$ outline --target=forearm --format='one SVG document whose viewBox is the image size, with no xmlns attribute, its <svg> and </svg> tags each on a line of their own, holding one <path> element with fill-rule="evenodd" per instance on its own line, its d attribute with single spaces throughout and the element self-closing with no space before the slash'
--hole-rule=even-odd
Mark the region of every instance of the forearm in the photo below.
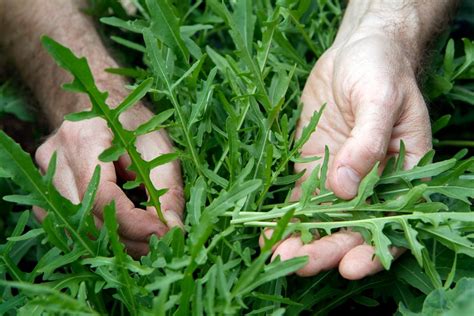
<svg viewBox="0 0 474 316">
<path fill-rule="evenodd" d="M 349 3 L 342 23 L 335 41 L 335 45 L 346 41 L 352 37 L 352 41 L 368 35 L 379 34 L 394 39 L 402 48 L 415 69 L 419 67 L 420 60 L 423 56 L 426 49 L 431 40 L 441 31 L 445 28 L 450 18 L 454 13 L 457 6 L 458 0 L 438 0 L 434 1 L 428 0 L 352 0 Z"/>
<path fill-rule="evenodd" d="M 82 110 L 90 106 L 86 96 L 67 92 L 59 88 L 61 84 L 70 81 L 71 77 L 57 65 L 41 46 L 40 39 L 41 35 L 47 35 L 71 49 L 76 55 L 83 56 L 87 58 L 99 88 L 110 91 L 111 97 L 109 101 L 114 104 L 125 95 L 124 80 L 119 77 L 106 73 L 103 69 L 117 66 L 116 62 L 110 57 L 100 39 L 91 19 L 82 13 L 80 9 L 85 7 L 85 1 L 79 0 L 66 1 L 62 0 L 34 1 L 26 0 L 0 0 L 0 46 L 9 59 L 13 61 L 23 79 L 32 90 L 53 127 L 57 127 L 62 122 L 64 114 Z"/>
</svg>

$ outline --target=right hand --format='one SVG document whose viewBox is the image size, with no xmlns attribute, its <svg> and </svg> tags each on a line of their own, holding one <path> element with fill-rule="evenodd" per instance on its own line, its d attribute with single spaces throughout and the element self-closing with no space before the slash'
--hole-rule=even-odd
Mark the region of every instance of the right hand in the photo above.
<svg viewBox="0 0 474 316">
<path fill-rule="evenodd" d="M 158 167 L 152 170 L 151 175 L 153 183 L 157 189 L 167 188 L 168 192 L 160 197 L 161 207 L 167 222 L 168 227 L 159 221 L 155 208 L 149 207 L 145 210 L 136 207 L 121 188 L 117 184 L 117 178 L 121 176 L 128 180 L 133 179 L 133 174 L 125 168 L 130 164 L 130 158 L 126 154 L 114 163 L 106 163 L 99 161 L 98 157 L 103 151 L 111 146 L 113 137 L 112 133 L 103 119 L 97 118 L 76 122 L 64 121 L 57 131 L 44 143 L 38 149 L 35 156 L 36 161 L 42 172 L 46 172 L 50 159 L 55 151 L 57 155 L 56 173 L 53 180 L 56 188 L 62 195 L 76 204 L 81 201 L 97 165 L 101 166 L 100 181 L 93 210 L 94 220 L 99 228 L 103 223 L 103 207 L 115 200 L 117 221 L 119 225 L 119 234 L 131 256 L 138 257 L 148 252 L 148 241 L 151 235 L 163 236 L 172 226 L 182 226 L 182 218 L 184 206 L 183 189 L 179 161 L 174 161 Z M 145 160 L 150 160 L 162 154 L 172 152 L 172 145 L 167 135 L 163 130 L 139 136 L 136 143 L 137 149 Z M 144 106 L 137 112 L 121 114 L 129 126 L 137 126 L 153 116 Z M 34 212 L 41 221 L 47 214 L 44 210 L 34 207 Z"/>
<path fill-rule="evenodd" d="M 404 168 L 411 169 L 431 147 L 431 131 L 429 115 L 421 93 L 417 85 L 413 64 L 396 38 L 380 33 L 356 32 L 350 36 L 341 36 L 342 40 L 336 42 L 318 61 L 308 79 L 302 95 L 303 108 L 296 132 L 298 139 L 315 111 L 320 111 L 322 103 L 327 105 L 316 129 L 302 148 L 301 157 L 324 156 L 326 144 L 331 152 L 328 163 L 327 186 L 341 199 L 352 199 L 357 195 L 359 184 L 377 162 L 381 163 L 380 171 L 388 159 L 400 153 L 400 141 L 404 140 L 406 153 Z M 337 268 L 342 276 L 348 279 L 360 279 L 381 271 L 383 267 L 378 258 L 374 257 L 375 249 L 366 243 L 359 233 L 344 229 L 331 235 L 320 238 L 316 237 L 311 243 L 304 244 L 298 236 L 293 236 L 283 241 L 275 248 L 273 257 L 280 256 L 283 261 L 300 256 L 309 256 L 308 264 L 296 273 L 302 276 L 315 275 L 322 271 Z M 301 184 L 321 162 L 319 161 L 295 164 L 295 172 L 305 171 L 305 175 L 297 182 L 293 195 L 294 200 L 299 199 L 301 192 Z M 391 248 L 392 253 L 396 258 L 403 251 L 397 248 Z"/>
</svg>

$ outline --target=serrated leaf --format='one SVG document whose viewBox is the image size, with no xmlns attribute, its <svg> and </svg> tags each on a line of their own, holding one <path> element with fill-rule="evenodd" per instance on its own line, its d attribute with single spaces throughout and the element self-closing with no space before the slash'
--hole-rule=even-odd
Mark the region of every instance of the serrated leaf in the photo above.
<svg viewBox="0 0 474 316">
<path fill-rule="evenodd" d="M 37 197 L 37 196 L 31 194 L 29 195 L 7 195 L 3 197 L 3 200 L 9 202 L 18 204 L 23 205 L 31 205 L 29 206 L 39 205 L 43 203 L 42 199 Z"/>
<path fill-rule="evenodd" d="M 141 135 L 149 133 L 156 130 L 168 120 L 174 113 L 174 109 L 168 109 L 158 114 L 153 116 L 149 121 L 141 125 L 134 131 L 135 135 Z"/>
<path fill-rule="evenodd" d="M 464 72 L 472 67 L 474 63 L 474 45 L 470 39 L 464 38 L 463 39 L 465 56 L 463 64 L 457 69 L 456 69 L 455 73 L 451 79 L 455 79 L 463 74 Z"/>
<path fill-rule="evenodd" d="M 152 86 L 153 84 L 153 79 L 151 78 L 147 78 L 147 79 L 143 81 L 117 106 L 118 107 L 113 110 L 113 112 L 116 117 L 120 116 L 120 114 L 128 110 L 129 108 L 133 106 L 146 95 Z"/>
<path fill-rule="evenodd" d="M 451 159 L 439 162 L 425 165 L 426 166 L 416 166 L 410 170 L 401 171 L 395 174 L 382 176 L 380 179 L 379 184 L 393 183 L 400 179 L 403 179 L 407 181 L 411 181 L 416 179 L 420 179 L 432 177 L 442 173 L 448 170 L 453 167 L 456 163 L 456 159 Z"/>
<path fill-rule="evenodd" d="M 102 23 L 116 27 L 122 28 L 129 31 L 136 33 L 140 33 L 141 32 L 143 28 L 147 27 L 147 24 L 143 21 L 138 20 L 134 21 L 126 21 L 116 17 L 104 17 L 100 19 Z"/>
<path fill-rule="evenodd" d="M 376 163 L 374 167 L 372 169 L 362 180 L 359 185 L 358 194 L 351 202 L 355 204 L 357 206 L 361 205 L 365 202 L 367 198 L 373 194 L 375 185 L 376 185 L 380 178 L 379 179 L 378 173 L 378 169 L 379 163 Z"/>
<path fill-rule="evenodd" d="M 36 228 L 38 229 L 34 229 L 30 230 L 26 233 L 20 236 L 16 236 L 8 237 L 7 240 L 15 242 L 22 241 L 34 238 L 41 235 L 45 233 L 43 228 Z"/>
<path fill-rule="evenodd" d="M 301 189 L 302 193 L 300 198 L 300 202 L 303 206 L 307 205 L 307 204 L 310 199 L 315 193 L 319 185 L 319 165 L 313 169 L 313 170 L 306 180 L 301 186 Z"/>
<path fill-rule="evenodd" d="M 188 122 L 188 128 L 201 119 L 201 117 L 206 110 L 209 105 L 211 101 L 213 90 L 213 82 L 218 68 L 214 67 L 209 74 L 207 79 L 204 84 L 202 90 L 198 94 L 198 99 L 196 103 L 193 107 Z"/>
<path fill-rule="evenodd" d="M 304 175 L 304 171 L 298 173 L 286 176 L 277 177 L 273 184 L 274 185 L 287 185 L 292 184 L 294 183 Z"/>
<path fill-rule="evenodd" d="M 155 36 L 166 45 L 171 48 L 184 59 L 187 64 L 189 58 L 189 52 L 181 36 L 179 28 L 179 23 L 175 15 L 173 14 L 172 9 L 168 3 L 164 1 L 146 0 L 146 4 L 149 9 L 152 21 L 151 22 L 151 30 L 154 36 Z"/>
<path fill-rule="evenodd" d="M 93 253 L 93 248 L 92 243 L 88 238 L 81 235 L 74 226 L 69 217 L 77 211 L 78 206 L 74 206 L 70 201 L 64 198 L 52 187 L 47 187 L 28 154 L 25 153 L 18 144 L 17 144 L 2 131 L 0 131 L 0 160 L 6 164 L 3 167 L 8 169 L 12 176 L 12 180 L 28 192 L 30 192 L 30 196 L 34 198 L 36 205 L 45 209 L 49 212 L 52 212 L 57 220 L 67 229 L 70 235 L 80 244 L 91 253 Z M 55 238 L 57 244 L 62 250 L 67 252 L 69 249 L 65 239 Z M 50 220 L 45 219 L 46 223 L 52 224 Z M 50 227 L 50 231 L 55 228 Z M 33 200 L 29 199 L 30 203 Z"/>
<path fill-rule="evenodd" d="M 104 209 L 104 222 L 109 238 L 111 247 L 114 254 L 116 267 L 119 273 L 119 278 L 122 284 L 118 289 L 119 293 L 127 306 L 128 310 L 133 314 L 137 314 L 137 304 L 134 293 L 136 285 L 125 267 L 128 258 L 123 245 L 119 239 L 118 232 L 118 226 L 116 218 L 115 204 L 113 203 L 108 205 Z"/>
<path fill-rule="evenodd" d="M 112 162 L 117 161 L 120 157 L 126 153 L 126 152 L 125 148 L 121 147 L 117 147 L 116 145 L 112 145 L 112 146 L 103 151 L 98 157 L 100 161 L 105 162 Z"/>
<path fill-rule="evenodd" d="M 135 189 L 136 188 L 140 186 L 141 185 L 141 181 L 128 181 L 124 183 L 122 187 L 127 190 Z"/>
<path fill-rule="evenodd" d="M 111 158 L 120 150 L 125 149 L 129 155 L 131 162 L 129 169 L 133 171 L 137 174 L 137 179 L 142 180 L 147 190 L 149 196 L 150 202 L 155 208 L 161 222 L 167 223 L 162 213 L 159 199 L 159 195 L 150 178 L 150 169 L 146 162 L 142 159 L 140 154 L 135 146 L 135 135 L 123 127 L 114 111 L 110 109 L 106 102 L 108 93 L 100 92 L 95 83 L 91 71 L 85 58 L 78 58 L 73 54 L 71 50 L 61 45 L 50 38 L 45 36 L 41 39 L 43 44 L 50 54 L 60 66 L 73 74 L 74 78 L 72 85 L 76 91 L 88 94 L 94 111 L 100 116 L 105 119 L 114 136 L 113 145 L 118 148 L 110 153 L 114 154 Z M 142 87 L 128 100 L 132 101 L 144 93 L 150 82 L 145 82 Z M 132 104 L 127 101 L 125 105 Z"/>
<path fill-rule="evenodd" d="M 179 158 L 180 154 L 179 152 L 171 152 L 173 153 L 168 153 L 162 154 L 155 158 L 150 161 L 149 162 L 150 169 L 152 169 L 161 165 L 163 165 Z"/>
<path fill-rule="evenodd" d="M 307 125 L 303 128 L 302 133 L 300 137 L 296 142 L 293 148 L 299 150 L 309 139 L 311 135 L 315 130 L 318 123 L 322 114 L 323 114 L 325 108 L 324 104 L 319 111 L 315 111 Z"/>
<path fill-rule="evenodd" d="M 98 116 L 97 113 L 96 113 L 92 111 L 82 111 L 84 112 L 80 112 L 68 114 L 63 118 L 66 120 L 74 122 L 84 120 L 90 119 L 94 118 Z"/>
</svg>

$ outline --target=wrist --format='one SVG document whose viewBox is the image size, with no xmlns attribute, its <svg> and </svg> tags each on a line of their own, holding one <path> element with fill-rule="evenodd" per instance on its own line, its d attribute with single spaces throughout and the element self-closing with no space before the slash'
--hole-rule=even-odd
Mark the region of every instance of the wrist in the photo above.
<svg viewBox="0 0 474 316">
<path fill-rule="evenodd" d="M 420 62 L 430 41 L 437 33 L 443 29 L 449 19 L 450 13 L 454 13 L 457 0 L 422 1 L 418 0 L 401 0 L 397 1 L 387 0 L 356 1 L 352 0 L 347 7 L 343 20 L 334 43 L 336 47 L 368 37 L 377 36 L 381 37 L 390 44 L 400 48 L 402 53 L 410 63 L 415 71 L 419 68 Z"/>
<path fill-rule="evenodd" d="M 352 1 L 350 2 L 333 46 L 338 47 L 342 47 L 346 45 L 365 38 L 378 37 L 384 40 L 402 53 L 412 66 L 413 70 L 418 67 L 420 57 L 424 48 L 421 29 L 421 19 L 416 8 L 413 4 L 413 1 L 396 1 L 375 0 L 371 1 Z"/>
</svg>

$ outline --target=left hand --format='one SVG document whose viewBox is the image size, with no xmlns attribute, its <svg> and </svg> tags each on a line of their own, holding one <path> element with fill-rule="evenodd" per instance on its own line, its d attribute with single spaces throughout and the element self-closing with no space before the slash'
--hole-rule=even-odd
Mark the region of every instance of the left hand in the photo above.
<svg viewBox="0 0 474 316">
<path fill-rule="evenodd" d="M 163 236 L 169 229 L 175 226 L 183 226 L 182 222 L 184 203 L 180 166 L 176 160 L 157 167 L 151 171 L 150 177 L 153 184 L 157 189 L 169 189 L 166 193 L 160 197 L 161 208 L 168 225 L 164 225 L 159 219 L 154 207 L 149 206 L 145 209 L 137 208 L 117 183 L 119 178 L 126 180 L 132 180 L 135 175 L 126 169 L 130 164 L 130 159 L 128 155 L 124 155 L 116 162 L 102 162 L 97 158 L 101 153 L 112 145 L 113 135 L 101 117 L 77 122 L 64 121 L 55 133 L 44 143 L 39 147 L 35 155 L 36 161 L 43 173 L 47 170 L 49 162 L 55 151 L 57 155 L 57 166 L 53 181 L 55 186 L 59 192 L 73 203 L 78 204 L 82 200 L 96 166 L 101 165 L 100 180 L 92 213 L 97 226 L 101 227 L 103 223 L 103 207 L 111 202 L 115 202 L 117 221 L 119 225 L 118 233 L 128 252 L 134 257 L 139 257 L 148 253 L 148 242 L 151 235 Z M 165 131 L 162 130 L 139 136 L 135 144 L 143 159 L 148 161 L 162 154 L 173 152 L 172 144 Z M 122 114 L 121 120 L 126 128 L 133 129 L 154 116 L 145 106 L 140 105 Z M 44 210 L 34 207 L 34 212 L 41 221 L 47 215 Z"/>
</svg>

